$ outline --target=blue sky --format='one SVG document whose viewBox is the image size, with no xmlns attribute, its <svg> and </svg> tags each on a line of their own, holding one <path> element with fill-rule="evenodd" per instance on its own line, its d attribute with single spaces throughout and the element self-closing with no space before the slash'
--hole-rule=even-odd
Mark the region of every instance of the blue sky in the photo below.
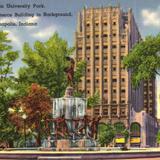
<svg viewBox="0 0 160 160">
<path fill-rule="evenodd" d="M 20 57 L 24 56 L 23 55 L 22 48 L 24 42 L 28 42 L 32 45 L 35 40 L 46 41 L 56 30 L 60 35 L 61 37 L 67 40 L 70 46 L 74 45 L 74 34 L 76 27 L 77 18 L 77 14 L 84 6 L 89 7 L 98 7 L 112 5 L 116 5 L 120 4 L 121 8 L 124 10 L 128 10 L 128 8 L 132 8 L 133 12 L 141 34 L 143 38 L 147 35 L 154 35 L 160 32 L 160 0 L 0 0 L 0 5 L 4 5 L 8 3 L 13 4 L 29 4 L 31 5 L 35 3 L 38 4 L 44 4 L 46 8 L 38 9 L 12 9 L 4 8 L 0 9 L 0 13 L 12 13 L 19 12 L 17 13 L 26 12 L 34 13 L 41 12 L 39 13 L 48 12 L 71 12 L 73 16 L 69 17 L 57 17 L 59 18 L 51 17 L 42 17 L 38 18 L 38 17 L 29 18 L 23 17 L 25 18 L 15 18 L 17 17 L 9 18 L 0 18 L 0 22 L 17 21 L 21 20 L 22 21 L 37 22 L 39 26 L 33 27 L 0 27 L 0 28 L 9 32 L 9 38 L 11 38 L 13 45 L 15 49 L 20 51 Z M 19 59 L 14 65 L 15 73 L 22 64 Z"/>
<path fill-rule="evenodd" d="M 6 5 L 7 3 L 14 4 L 28 4 L 33 5 L 34 3 L 39 4 L 44 4 L 46 8 L 32 9 L 34 8 L 28 9 L 16 9 L 0 8 L 0 13 L 13 13 L 17 12 L 19 13 L 23 12 L 36 13 L 40 12 L 41 13 L 46 12 L 50 13 L 51 12 L 71 12 L 73 16 L 69 17 L 57 17 L 59 18 L 51 17 L 43 17 L 37 18 L 39 17 L 27 18 L 28 17 L 18 18 L 15 17 L 11 18 L 4 18 L 0 17 L 0 22 L 7 22 L 12 21 L 16 22 L 20 20 L 23 21 L 33 22 L 37 22 L 39 26 L 33 27 L 0 27 L 1 30 L 5 30 L 9 32 L 9 37 L 12 41 L 12 45 L 14 46 L 14 49 L 19 50 L 20 58 L 23 57 L 22 47 L 24 42 L 29 42 L 32 46 L 35 40 L 46 41 L 56 30 L 60 35 L 61 37 L 67 40 L 70 46 L 74 46 L 74 33 L 76 29 L 77 15 L 78 11 L 80 11 L 84 6 L 89 7 L 98 7 L 112 5 L 114 6 L 120 4 L 120 7 L 125 11 L 132 8 L 139 30 L 143 39 L 147 35 L 154 35 L 160 32 L 160 0 L 0 0 L 0 5 Z M 23 65 L 19 58 L 19 60 L 13 65 L 15 74 L 19 67 Z M 160 79 L 157 82 L 157 94 L 160 95 L 160 90 L 158 86 L 160 86 Z M 160 106 L 160 100 L 159 103 Z"/>
</svg>

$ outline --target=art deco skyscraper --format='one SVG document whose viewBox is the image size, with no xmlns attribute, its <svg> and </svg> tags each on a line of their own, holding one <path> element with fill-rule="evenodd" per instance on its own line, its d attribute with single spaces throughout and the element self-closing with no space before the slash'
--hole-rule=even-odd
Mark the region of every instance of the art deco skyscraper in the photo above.
<svg viewBox="0 0 160 160">
<path fill-rule="evenodd" d="M 99 115 L 99 114 L 103 116 L 103 121 L 115 123 L 119 121 L 123 122 L 127 127 L 129 123 L 130 107 L 142 109 L 144 105 L 144 96 L 143 81 L 140 87 L 134 90 L 131 85 L 131 73 L 124 69 L 122 62 L 124 56 L 128 54 L 130 49 L 137 43 L 141 40 L 141 37 L 131 9 L 125 12 L 119 7 L 103 7 L 99 8 L 84 8 L 80 13 L 79 11 L 78 19 L 76 35 L 76 58 L 77 62 L 81 60 L 87 60 L 86 74 L 80 83 L 78 87 L 80 91 L 84 91 L 87 97 L 94 94 L 97 89 L 100 95 L 101 100 L 101 104 L 95 107 L 93 112 L 93 116 Z"/>
</svg>

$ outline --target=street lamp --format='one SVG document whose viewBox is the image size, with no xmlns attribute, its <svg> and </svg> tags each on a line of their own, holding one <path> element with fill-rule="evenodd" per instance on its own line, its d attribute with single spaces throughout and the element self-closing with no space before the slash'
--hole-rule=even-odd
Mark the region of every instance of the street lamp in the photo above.
<svg viewBox="0 0 160 160">
<path fill-rule="evenodd" d="M 24 136 L 25 146 L 26 148 L 26 121 L 27 115 L 24 113 L 22 116 L 23 121 L 24 119 Z"/>
</svg>

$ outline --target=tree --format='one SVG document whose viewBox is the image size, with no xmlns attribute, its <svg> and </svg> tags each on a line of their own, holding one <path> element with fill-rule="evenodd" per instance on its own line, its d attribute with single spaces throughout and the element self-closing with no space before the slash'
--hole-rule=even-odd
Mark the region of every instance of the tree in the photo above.
<svg viewBox="0 0 160 160">
<path fill-rule="evenodd" d="M 74 81 L 76 90 L 78 90 L 78 83 L 80 82 L 82 77 L 84 76 L 86 67 L 86 61 L 83 60 L 76 63 L 76 70 L 74 74 Z"/>
<path fill-rule="evenodd" d="M 160 130 L 158 130 L 157 137 L 157 139 L 156 139 L 159 146 L 160 142 Z"/>
<path fill-rule="evenodd" d="M 111 124 L 107 124 L 101 123 L 100 125 L 99 123 L 98 130 L 98 140 L 101 145 L 102 146 L 107 145 L 108 146 L 113 140 L 115 136 L 115 132 L 114 128 Z"/>
<path fill-rule="evenodd" d="M 52 110 L 51 99 L 46 88 L 42 87 L 37 84 L 32 84 L 30 88 L 29 86 L 28 94 L 25 96 L 19 99 L 15 100 L 15 101 L 12 105 L 11 109 L 15 111 L 14 113 L 13 111 L 10 117 L 10 118 L 13 124 L 16 125 L 17 130 L 20 132 L 22 132 L 23 126 L 22 115 L 25 113 L 27 116 L 26 122 L 27 128 L 32 130 L 32 132 L 36 132 L 35 136 L 37 144 L 37 146 L 40 146 L 41 144 L 41 139 L 42 133 L 47 133 L 45 132 L 47 131 L 44 125 L 42 129 L 42 121 L 46 120 L 50 115 Z"/>
<path fill-rule="evenodd" d="M 160 68 L 160 34 L 156 35 L 158 36 L 150 36 L 146 37 L 143 41 L 141 41 L 135 45 L 127 56 L 126 57 L 125 56 L 123 61 L 124 67 L 130 70 L 132 74 L 132 82 L 135 87 L 137 87 L 139 84 L 141 80 L 148 80 L 154 78 L 156 75 L 157 74 L 159 75 L 158 71 Z"/>
<path fill-rule="evenodd" d="M 96 91 L 93 96 L 88 97 L 87 102 L 87 107 L 90 108 L 95 106 L 99 104 L 100 100 L 99 92 L 97 91 Z"/>
<path fill-rule="evenodd" d="M 19 73 L 19 82 L 27 84 L 36 83 L 41 85 L 45 87 L 49 90 L 50 95 L 53 97 L 60 97 L 64 95 L 64 92 L 67 86 L 66 74 L 65 74 L 64 70 L 69 64 L 69 63 L 66 58 L 66 57 L 71 55 L 74 49 L 73 47 L 68 47 L 67 42 L 59 37 L 57 33 L 55 33 L 51 38 L 45 42 L 36 41 L 34 44 L 34 48 L 31 48 L 28 43 L 24 43 L 23 50 L 24 54 L 23 61 L 26 65 L 25 67 L 20 68 Z M 77 78 L 79 76 L 78 72 L 77 74 Z"/>
<path fill-rule="evenodd" d="M 120 135 L 124 137 L 127 142 L 128 136 L 129 138 L 129 133 L 125 126 L 122 122 L 118 122 L 114 124 L 115 132 L 116 135 Z"/>
<path fill-rule="evenodd" d="M 11 92 L 14 82 L 12 78 L 13 76 L 12 69 L 12 65 L 18 57 L 18 52 L 12 50 L 12 46 L 10 44 L 11 41 L 7 38 L 8 34 L 8 33 L 1 31 L 0 32 L 0 134 L 0 143 L 6 141 L 4 142 L 9 143 L 11 144 L 14 138 L 15 138 L 13 133 L 14 129 L 13 126 L 9 123 L 8 118 L 8 111 L 9 101 L 12 99 L 13 95 Z"/>
</svg>

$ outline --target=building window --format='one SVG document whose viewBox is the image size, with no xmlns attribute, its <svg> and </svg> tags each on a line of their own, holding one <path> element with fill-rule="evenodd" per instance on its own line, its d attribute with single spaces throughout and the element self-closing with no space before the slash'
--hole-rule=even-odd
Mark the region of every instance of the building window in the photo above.
<svg viewBox="0 0 160 160">
<path fill-rule="evenodd" d="M 126 37 L 127 36 L 123 34 L 122 36 L 121 34 L 122 39 L 125 39 Z"/>
<path fill-rule="evenodd" d="M 80 89 L 77 91 L 82 92 L 82 90 Z"/>
<path fill-rule="evenodd" d="M 121 93 L 125 93 L 125 89 L 123 89 L 122 88 Z"/>
<path fill-rule="evenodd" d="M 87 69 L 88 74 L 90 71 L 90 69 Z"/>
<path fill-rule="evenodd" d="M 86 38 L 89 39 L 90 37 L 90 35 L 87 35 Z"/>
<path fill-rule="evenodd" d="M 116 93 L 116 89 L 113 89 L 113 93 Z"/>
<path fill-rule="evenodd" d="M 125 78 L 122 78 L 121 81 L 124 82 L 125 82 Z"/>
<path fill-rule="evenodd" d="M 106 56 L 102 59 L 107 60 L 107 56 Z"/>
<path fill-rule="evenodd" d="M 116 37 L 116 34 L 114 32 L 113 37 Z"/>
<path fill-rule="evenodd" d="M 95 46 L 95 49 L 99 49 L 99 46 Z"/>
<path fill-rule="evenodd" d="M 114 118 L 117 114 L 117 109 L 116 108 L 112 108 L 111 113 Z"/>
<path fill-rule="evenodd" d="M 107 26 L 107 22 L 104 22 L 104 26 Z"/>
<path fill-rule="evenodd" d="M 87 46 L 86 49 L 88 52 L 90 50 L 90 46 Z"/>
<path fill-rule="evenodd" d="M 105 84 L 107 81 L 107 79 L 104 79 Z"/>
<path fill-rule="evenodd" d="M 96 83 L 99 83 L 99 79 L 96 79 Z"/>
<path fill-rule="evenodd" d="M 90 83 L 90 80 L 88 78 L 87 83 Z"/>
<path fill-rule="evenodd" d="M 116 22 L 113 22 L 113 25 L 116 25 Z"/>
<path fill-rule="evenodd" d="M 104 44 L 103 49 L 107 49 L 108 47 L 109 46 L 105 45 Z"/>
<path fill-rule="evenodd" d="M 90 92 L 88 89 L 87 91 L 88 95 Z"/>
<path fill-rule="evenodd" d="M 103 34 L 103 37 L 106 38 L 109 36 L 107 34 Z"/>
<path fill-rule="evenodd" d="M 108 103 L 108 99 L 105 98 L 107 97 L 103 97 L 103 101 L 104 103 Z"/>
<path fill-rule="evenodd" d="M 117 79 L 112 79 L 112 82 L 117 82 Z"/>
<path fill-rule="evenodd" d="M 125 47 L 125 45 L 121 45 L 121 48 L 124 49 Z"/>
<path fill-rule="evenodd" d="M 107 71 L 107 68 L 104 68 L 104 71 Z"/>
<path fill-rule="evenodd" d="M 115 56 L 112 57 L 114 61 L 116 58 L 116 56 Z"/>
<path fill-rule="evenodd" d="M 89 27 L 90 25 L 88 22 L 86 26 Z"/>
<path fill-rule="evenodd" d="M 95 23 L 96 27 L 100 26 L 99 25 L 99 23 Z"/>
<path fill-rule="evenodd" d="M 108 93 L 108 89 L 107 91 L 105 88 L 104 93 Z"/>
<path fill-rule="evenodd" d="M 99 72 L 99 68 L 96 68 L 96 72 Z"/>
<path fill-rule="evenodd" d="M 112 103 L 115 104 L 116 104 L 116 100 L 113 100 Z"/>
<path fill-rule="evenodd" d="M 121 109 L 120 114 L 121 115 L 125 116 L 125 109 Z"/>
<path fill-rule="evenodd" d="M 124 105 L 125 101 L 126 100 L 121 100 L 121 104 L 122 102 Z"/>
<path fill-rule="evenodd" d="M 116 45 L 112 45 L 112 48 L 115 49 L 116 47 Z"/>
<path fill-rule="evenodd" d="M 116 71 L 116 67 L 113 67 L 113 71 Z"/>
<path fill-rule="evenodd" d="M 94 36 L 97 38 L 100 36 L 98 34 Z"/>
<path fill-rule="evenodd" d="M 99 58 L 99 57 L 95 57 L 95 58 L 98 62 Z"/>
</svg>

